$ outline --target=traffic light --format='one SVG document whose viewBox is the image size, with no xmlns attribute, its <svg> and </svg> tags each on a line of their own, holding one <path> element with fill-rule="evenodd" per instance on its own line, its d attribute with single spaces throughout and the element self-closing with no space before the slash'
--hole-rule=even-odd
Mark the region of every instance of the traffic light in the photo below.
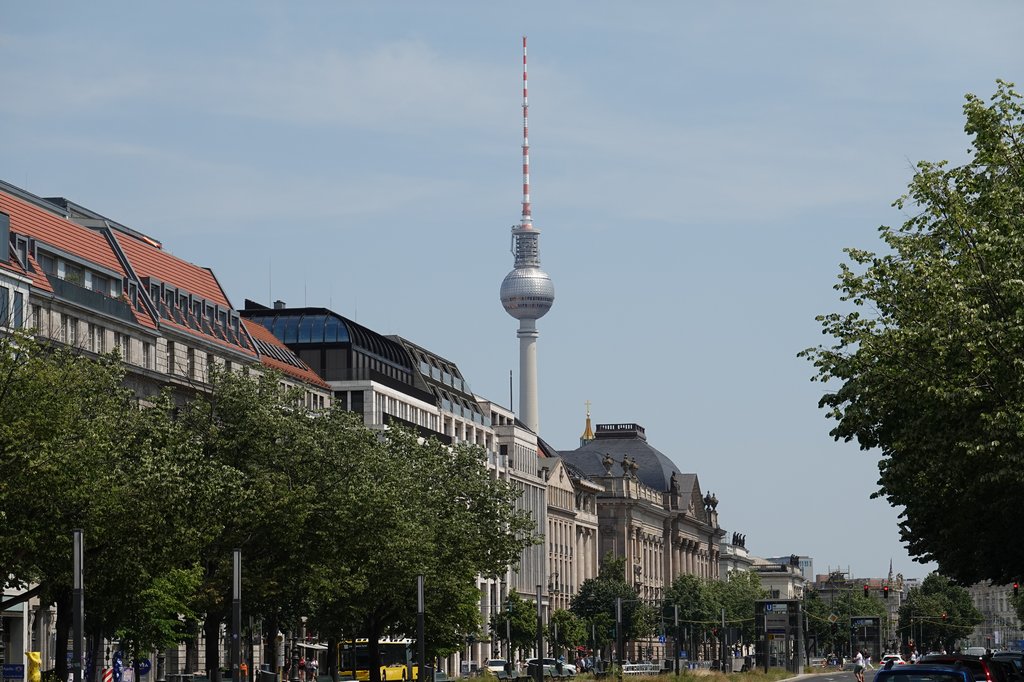
<svg viewBox="0 0 1024 682">
<path fill-rule="evenodd" d="M 948 616 L 946 612 L 943 612 L 941 615 L 942 620 L 944 623 L 948 621 Z"/>
<path fill-rule="evenodd" d="M 1019 583 L 1014 581 L 1013 586 L 1013 595 L 1015 599 L 1018 598 L 1019 594 Z"/>
<path fill-rule="evenodd" d="M 882 591 L 884 600 L 889 598 L 889 586 L 887 585 L 882 587 Z"/>
<path fill-rule="evenodd" d="M 863 591 L 864 597 L 868 597 L 869 595 L 869 585 L 865 584 L 863 587 Z"/>
</svg>

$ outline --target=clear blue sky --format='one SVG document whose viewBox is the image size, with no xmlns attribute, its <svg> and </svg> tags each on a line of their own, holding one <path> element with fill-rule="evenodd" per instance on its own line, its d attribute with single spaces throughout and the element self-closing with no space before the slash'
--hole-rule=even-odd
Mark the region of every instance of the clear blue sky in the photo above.
<svg viewBox="0 0 1024 682">
<path fill-rule="evenodd" d="M 822 339 L 813 316 L 839 308 L 833 286 L 844 246 L 877 248 L 877 226 L 903 220 L 889 204 L 903 192 L 917 159 L 962 161 L 968 146 L 961 109 L 965 92 L 991 95 L 996 78 L 1020 80 L 1024 5 L 1014 2 L 523 2 L 5 2 L 0 7 L 0 178 L 40 195 L 66 197 L 162 240 L 169 252 L 213 270 L 237 308 L 245 298 L 329 307 L 382 333 L 398 333 L 458 363 L 476 393 L 508 403 L 508 372 L 517 365 L 516 323 L 499 306 L 498 285 L 512 266 L 508 231 L 520 214 L 520 36 L 529 35 L 532 197 L 543 262 L 556 287 L 556 305 L 538 325 L 541 435 L 557 448 L 576 447 L 589 399 L 595 422 L 639 421 L 653 444 L 720 498 L 720 519 L 727 531 L 745 533 L 750 551 L 763 556 L 794 553 L 813 555 L 817 572 L 840 566 L 861 577 L 885 575 L 891 558 L 897 571 L 922 578 L 927 569 L 910 561 L 898 540 L 895 510 L 869 497 L 877 480 L 876 455 L 831 442 L 810 365 L 795 354 Z"/>
</svg>

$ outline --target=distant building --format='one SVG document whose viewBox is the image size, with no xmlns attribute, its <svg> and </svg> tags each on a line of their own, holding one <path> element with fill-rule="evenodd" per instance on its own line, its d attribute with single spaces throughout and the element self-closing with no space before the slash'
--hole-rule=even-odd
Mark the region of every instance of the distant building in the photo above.
<svg viewBox="0 0 1024 682">
<path fill-rule="evenodd" d="M 970 645 L 998 649 L 1024 649 L 1024 632 L 1011 602 L 1012 588 L 1006 585 L 994 585 L 986 581 L 971 586 L 967 588 L 973 604 L 982 613 L 983 621 L 972 632 L 969 638 Z"/>
<path fill-rule="evenodd" d="M 757 575 L 760 580 L 762 587 L 768 591 L 768 597 L 772 599 L 803 599 L 806 581 L 797 562 L 781 562 L 755 557 L 751 568 Z"/>
<path fill-rule="evenodd" d="M 636 585 L 642 598 L 654 601 L 662 598 L 665 589 L 678 575 L 689 574 L 711 579 L 719 578 L 719 546 L 725 532 L 718 526 L 717 497 L 702 493 L 697 474 L 683 474 L 669 458 L 649 444 L 643 427 L 634 423 L 598 424 L 593 438 L 575 450 L 560 452 L 561 458 L 604 489 L 597 496 L 597 509 L 600 534 L 598 550 L 601 558 L 610 556 L 626 558 L 627 571 L 626 580 Z"/>
<path fill-rule="evenodd" d="M 813 566 L 813 558 L 807 555 L 789 555 L 774 557 L 765 557 L 767 561 L 783 564 L 792 565 L 796 565 L 807 583 L 813 583 L 815 576 Z"/>
</svg>

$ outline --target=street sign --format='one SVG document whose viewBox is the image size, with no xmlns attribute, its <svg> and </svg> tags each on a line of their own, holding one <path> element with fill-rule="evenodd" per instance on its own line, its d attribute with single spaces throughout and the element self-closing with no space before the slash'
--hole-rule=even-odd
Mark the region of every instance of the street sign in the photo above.
<svg viewBox="0 0 1024 682">
<path fill-rule="evenodd" d="M 659 641 L 659 643 L 664 643 L 666 642 L 666 638 L 665 635 L 659 635 L 658 639 Z"/>
<path fill-rule="evenodd" d="M 836 623 L 838 620 L 838 616 L 834 614 L 830 614 L 827 619 L 830 623 Z"/>
<path fill-rule="evenodd" d="M 25 666 L 22 664 L 3 664 L 2 671 L 2 675 L 4 679 L 17 679 L 19 680 L 24 679 L 25 671 Z"/>
</svg>

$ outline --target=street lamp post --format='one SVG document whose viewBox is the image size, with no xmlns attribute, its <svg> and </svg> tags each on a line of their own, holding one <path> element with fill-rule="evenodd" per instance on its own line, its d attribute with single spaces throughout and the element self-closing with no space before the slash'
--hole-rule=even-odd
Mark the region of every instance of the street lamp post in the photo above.
<svg viewBox="0 0 1024 682">
<path fill-rule="evenodd" d="M 508 668 L 507 672 L 511 673 L 514 662 L 514 650 L 510 634 L 511 612 L 511 599 L 506 602 L 505 616 L 506 634 L 506 642 L 507 652 L 506 659 Z"/>
<path fill-rule="evenodd" d="M 298 664 L 299 660 L 298 649 L 298 644 L 295 630 L 291 630 L 291 664 L 289 670 L 289 678 L 290 682 L 299 682 Z"/>
<path fill-rule="evenodd" d="M 543 658 L 544 646 L 543 623 L 542 585 L 536 585 L 537 625 L 537 655 L 535 669 L 536 682 L 544 682 L 544 671 Z"/>
<path fill-rule="evenodd" d="M 674 640 L 675 644 L 674 671 L 677 677 L 679 674 L 680 645 L 679 618 L 679 606 L 674 604 Z"/>
<path fill-rule="evenodd" d="M 423 682 L 427 679 L 425 645 L 425 596 L 424 592 L 425 584 L 425 576 L 420 574 L 417 578 L 417 645 L 418 681 Z"/>
<path fill-rule="evenodd" d="M 623 663 L 624 659 L 623 655 L 624 641 L 622 610 L 622 597 L 616 597 L 616 644 L 618 664 L 618 671 L 617 678 L 621 682 L 623 675 Z"/>
</svg>

